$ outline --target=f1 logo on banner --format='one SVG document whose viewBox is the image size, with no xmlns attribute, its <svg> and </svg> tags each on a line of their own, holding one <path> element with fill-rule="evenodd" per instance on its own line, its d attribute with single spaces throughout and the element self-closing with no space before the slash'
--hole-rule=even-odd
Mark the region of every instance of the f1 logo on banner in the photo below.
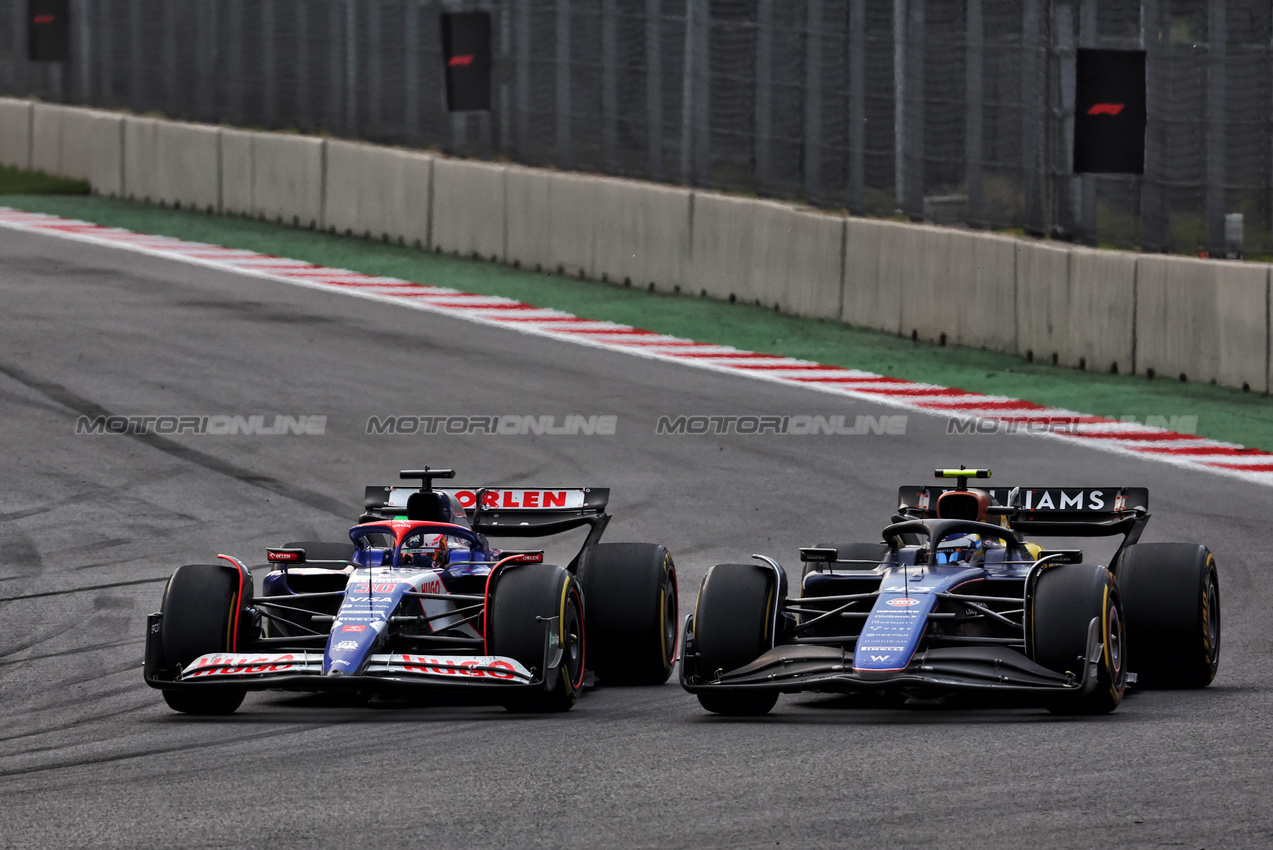
<svg viewBox="0 0 1273 850">
<path fill-rule="evenodd" d="M 1119 173 L 1142 174 L 1144 170 L 1144 140 L 1146 124 L 1145 52 L 1139 51 L 1079 49 L 1077 53 L 1073 168 L 1076 173 Z"/>
</svg>

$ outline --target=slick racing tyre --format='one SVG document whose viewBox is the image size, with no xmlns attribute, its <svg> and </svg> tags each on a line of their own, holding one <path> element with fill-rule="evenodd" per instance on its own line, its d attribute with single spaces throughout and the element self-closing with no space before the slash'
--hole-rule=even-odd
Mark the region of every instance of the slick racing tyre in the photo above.
<svg viewBox="0 0 1273 850">
<path fill-rule="evenodd" d="M 353 543 L 346 542 L 298 541 L 285 544 L 284 548 L 305 550 L 306 563 L 319 562 L 339 562 L 330 564 L 333 568 L 351 562 L 356 548 Z"/>
<path fill-rule="evenodd" d="M 511 695 L 504 703 L 508 710 L 518 712 L 562 712 L 572 708 L 582 691 L 585 659 L 585 637 L 583 599 L 574 577 L 562 567 L 545 564 L 516 564 L 501 569 L 492 586 L 488 600 L 486 641 L 490 654 L 514 658 L 528 669 L 539 672 L 545 679 L 539 688 Z M 546 646 L 551 667 L 544 669 Z"/>
<path fill-rule="evenodd" d="M 695 652 L 694 666 L 697 677 L 701 682 L 712 682 L 721 675 L 750 663 L 774 646 L 776 614 L 786 595 L 785 575 L 777 576 L 771 567 L 753 564 L 721 564 L 710 568 L 701 585 L 692 623 L 692 636 Z M 704 708 L 716 714 L 739 716 L 765 715 L 777 703 L 778 691 L 721 691 L 700 692 L 697 697 Z"/>
<path fill-rule="evenodd" d="M 1202 688 L 1214 681 L 1218 667 L 1221 639 L 1221 609 L 1217 570 L 1214 557 L 1205 546 L 1179 543 L 1150 543 L 1133 545 L 1124 550 L 1114 567 L 1122 597 L 1127 625 L 1131 670 L 1137 674 L 1137 686 L 1149 688 Z"/>
<path fill-rule="evenodd" d="M 1027 654 L 1039 664 L 1059 673 L 1070 673 L 1080 679 L 1085 661 L 1090 623 L 1096 619 L 1101 657 L 1097 667 L 1095 686 L 1084 695 L 1059 699 L 1047 707 L 1055 714 L 1094 715 L 1109 713 L 1117 707 L 1125 693 L 1127 677 L 1126 629 L 1117 585 L 1113 577 L 1104 567 L 1085 564 L 1064 564 L 1045 569 L 1039 574 L 1027 603 Z"/>
<path fill-rule="evenodd" d="M 175 673 L 204 654 L 235 651 L 238 644 L 235 628 L 246 629 L 246 619 L 243 615 L 243 593 L 252 591 L 238 570 L 227 565 L 184 565 L 175 571 L 167 584 L 161 605 L 160 640 L 162 651 L 162 668 Z M 233 713 L 242 703 L 246 691 L 234 687 L 202 686 L 198 688 L 162 691 L 165 701 L 174 711 L 198 715 L 223 715 Z"/>
<path fill-rule="evenodd" d="M 579 564 L 578 577 L 585 599 L 589 668 L 595 672 L 600 683 L 608 685 L 657 685 L 665 683 L 671 674 L 676 655 L 679 619 L 676 573 L 672 555 L 661 545 L 640 543 L 595 544 L 585 550 Z"/>
</svg>

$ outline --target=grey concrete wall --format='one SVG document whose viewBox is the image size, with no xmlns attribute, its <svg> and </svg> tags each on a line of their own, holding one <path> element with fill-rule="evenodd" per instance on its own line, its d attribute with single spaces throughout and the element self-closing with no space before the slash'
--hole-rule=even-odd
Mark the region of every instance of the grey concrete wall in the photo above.
<svg viewBox="0 0 1273 850">
<path fill-rule="evenodd" d="M 0 164 L 29 170 L 31 166 L 31 157 L 32 123 L 34 108 L 33 102 L 4 98 L 0 98 Z"/>
<path fill-rule="evenodd" d="M 691 258 L 685 288 L 717 298 L 733 298 L 804 317 L 837 318 L 841 313 L 842 259 L 846 222 L 842 216 L 827 214 L 785 204 L 711 193 L 696 193 L 693 203 Z"/>
<path fill-rule="evenodd" d="M 1019 240 L 1017 244 L 1017 293 L 1018 353 L 1046 362 L 1055 356 L 1057 364 L 1105 372 L 1130 372 L 1133 367 L 1134 313 L 1137 255 L 1125 252 L 1103 251 L 1044 242 Z"/>
<path fill-rule="evenodd" d="M 1268 345 L 1268 268 L 1253 264 L 1225 263 L 1165 256 L 1142 256 L 1138 261 L 1137 326 L 1137 362 L 1139 371 L 1151 369 L 1170 379 L 1184 374 L 1190 381 L 1209 381 L 1231 386 L 1246 386 L 1262 391 L 1268 390 L 1268 368 L 1265 358 Z"/>
<path fill-rule="evenodd" d="M 467 256 L 475 255 L 490 260 L 505 262 L 507 251 L 506 165 L 439 158 L 433 162 L 431 195 L 431 225 L 429 245 L 436 250 Z"/>
<path fill-rule="evenodd" d="M 252 140 L 252 214 L 265 220 L 312 228 L 324 228 L 323 192 L 326 142 L 317 138 L 271 133 L 255 133 Z"/>
<path fill-rule="evenodd" d="M 1266 392 L 1271 388 L 1270 265 L 1103 251 L 975 231 L 855 218 L 795 205 L 630 181 L 509 165 L 465 161 L 361 144 L 121 116 L 113 113 L 0 99 L 0 161 L 89 180 L 95 191 L 396 241 L 548 272 L 761 304 L 788 314 L 832 319 L 924 340 L 991 349 L 1096 371 L 1156 373 Z"/>
<path fill-rule="evenodd" d="M 331 140 L 327 142 L 327 158 L 324 207 L 326 227 L 340 232 L 423 247 L 429 247 L 429 194 L 433 156 L 370 145 Z"/>
</svg>

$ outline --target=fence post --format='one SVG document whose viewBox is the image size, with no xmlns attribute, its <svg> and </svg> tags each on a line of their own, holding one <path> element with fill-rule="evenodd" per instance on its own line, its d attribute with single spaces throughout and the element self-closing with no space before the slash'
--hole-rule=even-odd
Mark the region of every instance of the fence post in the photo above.
<svg viewBox="0 0 1273 850">
<path fill-rule="evenodd" d="M 1042 21 L 1039 0 L 1024 0 L 1022 18 L 1022 114 L 1023 118 L 1022 137 L 1022 177 L 1024 193 L 1024 227 L 1027 233 L 1040 236 L 1045 234 L 1046 158 L 1043 154 L 1044 140 L 1043 126 L 1045 122 L 1048 101 L 1039 70 L 1039 52 L 1043 45 Z"/>
<path fill-rule="evenodd" d="M 405 5 L 404 32 L 405 44 L 402 81 L 405 139 L 408 145 L 418 147 L 422 146 L 420 115 L 421 106 L 420 89 L 420 8 L 417 0 L 407 0 Z"/>
<path fill-rule="evenodd" d="M 849 156 L 849 209 L 859 215 L 865 211 L 865 195 L 864 190 L 866 118 L 865 114 L 866 34 L 866 0 L 851 0 L 849 36 L 849 119 L 848 134 Z"/>
<path fill-rule="evenodd" d="M 530 156 L 530 36 L 531 23 L 530 10 L 531 0 L 516 0 L 515 52 L 514 113 L 516 148 L 523 161 Z"/>
<path fill-rule="evenodd" d="M 696 87 L 693 81 L 695 70 L 695 31 L 696 5 L 695 0 L 685 0 L 684 53 L 682 72 L 682 108 L 680 149 L 681 171 L 681 183 L 688 186 L 694 185 L 693 156 L 694 152 L 693 141 Z"/>
<path fill-rule="evenodd" d="M 1097 245 L 1096 219 L 1097 209 L 1097 179 L 1095 174 L 1082 174 L 1078 179 L 1079 189 L 1079 214 L 1077 230 L 1086 244 Z M 1096 0 L 1082 0 L 1080 11 L 1080 23 L 1079 46 L 1089 48 L 1097 46 L 1097 15 Z M 1071 82 L 1071 95 L 1066 105 L 1070 111 L 1070 139 L 1067 153 L 1072 169 L 1073 134 L 1075 83 Z"/>
<path fill-rule="evenodd" d="M 297 43 L 295 53 L 295 78 L 296 82 L 295 93 L 294 114 L 297 128 L 303 131 L 315 128 L 319 123 L 313 119 L 311 111 L 312 100 L 310 82 L 310 76 L 313 72 L 313 67 L 310 61 L 310 3 L 302 2 L 294 5 L 296 20 Z"/>
<path fill-rule="evenodd" d="M 98 75 L 99 83 L 98 106 L 108 109 L 116 106 L 112 84 L 114 57 L 112 46 L 112 30 L 115 25 L 109 12 L 99 0 L 97 20 L 97 39 Z"/>
<path fill-rule="evenodd" d="M 602 44 L 601 97 L 602 124 L 601 131 L 602 152 L 601 163 L 603 172 L 609 174 L 618 173 L 617 149 L 618 145 L 617 64 L 618 45 L 616 0 L 601 0 L 601 40 Z"/>
<path fill-rule="evenodd" d="M 646 73 L 648 178 L 652 180 L 662 180 L 664 176 L 663 149 L 664 136 L 662 90 L 662 21 L 660 0 L 646 0 Z"/>
<path fill-rule="evenodd" d="M 73 24 L 76 34 L 74 45 L 73 61 L 78 67 L 78 82 L 76 88 L 76 98 L 80 103 L 89 104 L 93 102 L 91 63 L 94 55 L 92 48 L 91 31 L 89 24 L 89 16 L 92 11 L 92 0 L 73 0 L 72 10 L 73 14 Z"/>
<path fill-rule="evenodd" d="M 231 123 L 242 127 L 245 122 L 245 100 L 247 81 L 244 69 L 245 59 L 243 24 L 244 8 L 242 0 L 230 0 L 226 5 L 228 21 L 228 28 L 224 42 L 228 57 L 226 73 L 227 78 L 226 93 L 229 106 L 229 118 Z"/>
<path fill-rule="evenodd" d="M 966 67 L 965 88 L 965 175 L 967 199 L 966 204 L 968 222 L 975 224 L 983 223 L 983 86 L 984 26 L 982 0 L 967 0 L 967 10 L 965 44 Z"/>
<path fill-rule="evenodd" d="M 367 104 L 366 108 L 367 122 L 364 135 L 374 140 L 382 141 L 383 122 L 382 105 L 382 95 L 384 80 L 383 68 L 385 51 L 382 30 L 383 3 L 364 3 L 361 7 L 362 15 L 367 31 L 367 42 L 369 49 L 367 56 Z"/>
<path fill-rule="evenodd" d="M 924 60 L 922 47 L 924 36 L 924 8 L 922 0 L 894 0 L 894 68 L 895 98 L 896 192 L 899 205 L 911 219 L 923 219 L 924 177 L 924 115 L 925 109 L 923 80 Z"/>
<path fill-rule="evenodd" d="M 806 26 L 806 40 L 805 61 L 806 65 L 804 151 L 805 196 L 808 203 L 816 203 L 821 199 L 822 115 L 822 47 L 823 5 L 822 0 L 808 0 Z"/>
<path fill-rule="evenodd" d="M 1141 186 L 1141 248 L 1147 251 L 1162 251 L 1165 247 L 1166 216 L 1164 208 L 1162 186 L 1165 140 L 1165 129 L 1162 106 L 1163 88 L 1160 82 L 1166 70 L 1160 36 L 1161 17 L 1159 0 L 1142 0 L 1142 47 L 1146 53 L 1146 79 L 1147 127 L 1145 139 L 1145 160 Z"/>
<path fill-rule="evenodd" d="M 129 61 L 130 65 L 128 105 L 135 112 L 145 112 L 149 104 L 144 97 L 145 80 L 142 59 L 143 55 L 142 8 L 141 0 L 129 0 L 128 21 Z"/>
<path fill-rule="evenodd" d="M 696 54 L 694 81 L 696 91 L 693 100 L 696 106 L 694 113 L 694 148 L 693 165 L 695 185 L 705 185 L 709 178 L 711 161 L 710 56 L 710 9 L 709 0 L 695 0 L 697 24 L 694 31 L 695 37 L 693 47 Z"/>
<path fill-rule="evenodd" d="M 773 17 L 773 0 L 758 0 L 757 15 L 755 68 L 755 135 L 753 141 L 756 173 L 755 180 L 757 190 L 763 192 L 769 191 L 771 187 L 772 82 Z"/>
<path fill-rule="evenodd" d="M 275 45 L 278 31 L 276 9 L 278 0 L 261 0 L 260 34 L 262 55 L 263 99 L 262 108 L 264 125 L 271 130 L 278 126 L 278 98 L 277 93 L 279 88 Z"/>
<path fill-rule="evenodd" d="M 357 88 L 357 31 L 356 0 L 346 0 L 344 33 L 345 37 L 345 69 L 344 79 L 345 135 L 352 138 L 358 135 L 357 107 L 358 101 L 356 96 Z"/>
<path fill-rule="evenodd" d="M 555 32 L 556 36 L 555 70 L 556 98 L 555 104 L 556 118 L 555 132 L 556 150 L 555 158 L 557 166 L 567 169 L 572 165 L 571 144 L 571 80 L 570 47 L 570 0 L 556 0 Z"/>
<path fill-rule="evenodd" d="M 1208 34 L 1207 83 L 1205 147 L 1206 151 L 1206 214 L 1208 222 L 1207 249 L 1212 257 L 1225 257 L 1225 190 L 1226 174 L 1225 121 L 1227 30 L 1225 3 L 1208 3 Z"/>
</svg>

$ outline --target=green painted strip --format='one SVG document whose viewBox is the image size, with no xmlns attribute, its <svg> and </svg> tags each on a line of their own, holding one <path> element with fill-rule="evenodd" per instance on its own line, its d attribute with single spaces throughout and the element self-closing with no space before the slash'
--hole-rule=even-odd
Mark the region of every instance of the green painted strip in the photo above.
<svg viewBox="0 0 1273 850">
<path fill-rule="evenodd" d="M 882 333 L 851 328 L 836 322 L 785 317 L 753 305 L 729 304 L 696 297 L 659 294 L 517 270 L 500 265 L 433 254 L 410 248 L 307 231 L 245 219 L 215 216 L 92 197 L 10 195 L 1 200 L 5 205 L 144 232 L 235 247 L 481 294 L 500 295 L 594 319 L 610 320 L 692 339 L 882 373 L 900 378 L 1029 400 L 1036 403 L 1189 431 L 1195 416 L 1197 435 L 1273 451 L 1273 400 L 1259 393 L 1161 379 L 1088 373 L 990 352 L 917 343 Z"/>
</svg>

